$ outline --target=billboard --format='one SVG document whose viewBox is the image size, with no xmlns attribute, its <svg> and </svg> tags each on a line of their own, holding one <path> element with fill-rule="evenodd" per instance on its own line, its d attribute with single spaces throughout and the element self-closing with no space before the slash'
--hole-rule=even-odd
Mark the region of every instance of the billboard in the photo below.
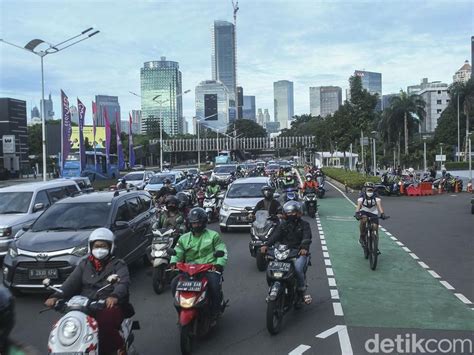
<svg viewBox="0 0 474 355">
<path fill-rule="evenodd" d="M 15 152 L 15 136 L 13 135 L 3 135 L 2 139 L 3 143 L 3 153 L 6 154 L 14 154 Z"/>
<path fill-rule="evenodd" d="M 217 94 L 205 94 L 204 97 L 204 117 L 210 117 L 205 120 L 207 121 L 214 120 L 218 120 L 217 101 Z"/>
<path fill-rule="evenodd" d="M 96 127 L 96 147 L 97 149 L 101 148 L 105 148 L 105 127 Z M 71 149 L 79 149 L 79 127 L 73 125 L 72 130 L 71 139 Z M 88 139 L 89 143 L 92 145 L 94 135 L 93 132 L 93 126 L 84 126 L 83 130 L 84 140 Z"/>
</svg>

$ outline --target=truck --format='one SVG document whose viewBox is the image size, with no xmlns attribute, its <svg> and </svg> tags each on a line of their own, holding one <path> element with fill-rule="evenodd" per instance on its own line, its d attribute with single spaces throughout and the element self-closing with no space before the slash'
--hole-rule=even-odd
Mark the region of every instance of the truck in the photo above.
<svg viewBox="0 0 474 355">
<path fill-rule="evenodd" d="M 216 157 L 215 158 L 215 163 L 216 167 L 217 165 L 230 164 L 231 162 L 231 152 L 229 151 L 220 151 Z"/>
</svg>

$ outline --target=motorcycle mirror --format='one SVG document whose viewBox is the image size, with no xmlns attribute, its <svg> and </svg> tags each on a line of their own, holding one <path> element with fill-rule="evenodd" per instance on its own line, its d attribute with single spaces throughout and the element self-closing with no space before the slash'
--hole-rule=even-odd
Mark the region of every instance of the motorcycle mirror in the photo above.
<svg viewBox="0 0 474 355">
<path fill-rule="evenodd" d="M 214 252 L 214 256 L 217 258 L 219 258 L 225 256 L 225 252 L 221 250 L 217 250 L 219 251 Z"/>
<path fill-rule="evenodd" d="M 167 254 L 171 256 L 175 256 L 176 255 L 176 251 L 172 248 L 168 248 L 170 249 L 167 249 Z"/>
<path fill-rule="evenodd" d="M 50 285 L 51 280 L 48 278 L 47 278 L 43 280 L 42 283 L 44 287 L 49 287 Z"/>
<path fill-rule="evenodd" d="M 116 274 L 112 274 L 107 277 L 107 280 L 109 284 L 114 284 L 120 281 L 120 277 Z"/>
</svg>

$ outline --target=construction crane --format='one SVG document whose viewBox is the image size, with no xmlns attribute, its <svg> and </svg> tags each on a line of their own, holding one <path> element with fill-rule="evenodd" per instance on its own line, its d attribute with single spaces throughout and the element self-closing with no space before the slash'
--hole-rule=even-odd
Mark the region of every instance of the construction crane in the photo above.
<svg viewBox="0 0 474 355">
<path fill-rule="evenodd" d="M 239 104 L 238 100 L 237 83 L 237 52 L 236 54 L 237 46 L 237 32 L 236 28 L 237 18 L 237 13 L 239 9 L 238 2 L 238 0 L 236 1 L 232 0 L 233 11 L 234 27 L 234 70 L 235 80 L 234 84 L 235 102 L 236 113 L 237 119 L 239 118 L 238 109 Z"/>
</svg>

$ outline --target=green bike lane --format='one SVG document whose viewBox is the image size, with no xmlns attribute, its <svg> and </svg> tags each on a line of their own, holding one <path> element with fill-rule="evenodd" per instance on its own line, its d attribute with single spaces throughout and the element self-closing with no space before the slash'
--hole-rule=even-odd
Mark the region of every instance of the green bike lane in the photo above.
<svg viewBox="0 0 474 355">
<path fill-rule="evenodd" d="M 338 192 L 332 190 L 328 197 L 320 201 L 319 216 L 324 233 L 344 315 L 344 322 L 348 326 L 355 354 L 365 354 L 364 342 L 377 332 L 393 338 L 398 334 L 414 333 L 439 339 L 445 336 L 461 338 L 473 338 L 474 324 L 474 311 L 462 302 L 449 290 L 423 268 L 404 250 L 383 231 L 379 231 L 380 238 L 379 247 L 382 253 L 379 257 L 379 262 L 375 271 L 370 270 L 368 261 L 363 256 L 362 250 L 358 242 L 358 222 L 353 218 L 354 206 Z"/>
</svg>

